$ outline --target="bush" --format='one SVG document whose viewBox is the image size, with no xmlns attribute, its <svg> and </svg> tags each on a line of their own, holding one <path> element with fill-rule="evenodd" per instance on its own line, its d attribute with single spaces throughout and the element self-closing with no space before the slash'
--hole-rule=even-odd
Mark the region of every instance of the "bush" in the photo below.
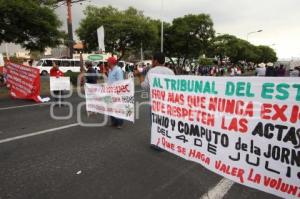
<svg viewBox="0 0 300 199">
<path fill-rule="evenodd" d="M 66 78 L 67 77 L 70 77 L 70 80 L 73 86 L 77 86 L 78 76 L 80 73 L 78 72 L 69 72 L 71 71 L 65 73 Z"/>
</svg>

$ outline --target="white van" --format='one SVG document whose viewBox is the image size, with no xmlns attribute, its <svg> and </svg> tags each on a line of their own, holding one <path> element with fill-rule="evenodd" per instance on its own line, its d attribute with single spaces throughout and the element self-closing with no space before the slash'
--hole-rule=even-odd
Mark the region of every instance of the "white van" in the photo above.
<svg viewBox="0 0 300 199">
<path fill-rule="evenodd" d="M 59 67 L 59 68 L 63 73 L 68 72 L 80 72 L 80 60 L 78 59 L 62 59 L 50 58 L 47 58 L 39 60 L 36 66 L 40 71 L 41 76 L 42 75 L 46 75 L 50 74 L 50 70 L 53 66 L 53 62 L 57 62 L 56 63 Z"/>
</svg>

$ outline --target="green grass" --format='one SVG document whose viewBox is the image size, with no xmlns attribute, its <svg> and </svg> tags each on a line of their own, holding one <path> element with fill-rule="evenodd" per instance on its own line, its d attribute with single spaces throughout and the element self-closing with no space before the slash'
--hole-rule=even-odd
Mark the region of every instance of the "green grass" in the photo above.
<svg viewBox="0 0 300 199">
<path fill-rule="evenodd" d="M 9 97 L 8 91 L 9 92 L 7 88 L 5 87 L 1 87 L 0 90 L 0 99 Z"/>
</svg>

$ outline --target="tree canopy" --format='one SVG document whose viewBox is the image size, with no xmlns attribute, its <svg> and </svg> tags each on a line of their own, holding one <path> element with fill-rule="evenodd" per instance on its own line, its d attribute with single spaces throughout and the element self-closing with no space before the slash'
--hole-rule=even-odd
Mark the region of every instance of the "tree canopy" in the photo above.
<svg viewBox="0 0 300 199">
<path fill-rule="evenodd" d="M 40 1 L 36 0 L 0 0 L 0 43 L 5 42 L 12 42 L 17 44 L 21 44 L 21 46 L 29 50 L 34 50 L 43 51 L 47 47 L 54 47 L 61 43 L 64 33 L 58 30 L 61 25 L 61 23 L 58 18 L 50 7 L 43 5 Z"/>
<path fill-rule="evenodd" d="M 212 20 L 208 14 L 190 14 L 182 17 L 175 18 L 171 23 L 164 23 L 164 53 L 173 61 L 177 60 L 177 65 L 185 65 L 186 61 L 195 59 L 204 54 L 212 58 L 217 57 L 220 59 L 229 58 L 232 62 L 236 63 L 240 61 L 262 62 L 277 61 L 276 54 L 273 49 L 267 46 L 256 46 L 244 40 L 228 34 L 220 35 L 216 37 Z M 143 12 L 131 7 L 122 11 L 110 6 L 106 7 L 100 7 L 88 6 L 84 12 L 85 18 L 80 22 L 80 26 L 76 31 L 80 39 L 84 41 L 88 51 L 97 50 L 98 45 L 97 40 L 97 28 L 103 25 L 105 30 L 105 43 L 107 52 L 120 53 L 119 59 L 121 59 L 126 52 L 134 53 L 138 53 L 142 43 L 144 49 L 148 52 L 160 49 L 160 34 L 161 22 L 150 18 L 143 15 Z"/>
<path fill-rule="evenodd" d="M 155 22 L 148 17 L 145 17 L 142 12 L 135 9 L 131 7 L 123 11 L 117 9 L 110 6 L 100 8 L 92 6 L 88 6 L 84 12 L 85 17 L 80 23 L 80 27 L 76 31 L 80 39 L 84 41 L 88 50 L 97 50 L 98 45 L 97 40 L 97 30 L 100 26 L 104 26 L 105 34 L 105 41 L 106 51 L 115 53 L 117 52 L 121 52 L 119 59 L 123 57 L 125 52 L 131 49 L 136 49 L 141 47 L 141 43 L 147 49 L 151 48 L 155 44 L 152 42 L 158 40 L 158 30 Z"/>
<path fill-rule="evenodd" d="M 214 36 L 213 22 L 209 15 L 204 14 L 194 15 L 190 14 L 183 17 L 175 18 L 172 23 L 167 25 L 165 29 L 165 51 L 168 57 L 176 57 L 179 63 L 180 60 L 184 64 L 187 59 L 195 58 L 202 54 L 207 52 L 207 46 L 209 46 L 210 41 Z"/>
<path fill-rule="evenodd" d="M 228 58 L 233 62 L 235 63 L 239 61 L 250 61 L 255 63 L 264 62 L 273 62 L 277 60 L 276 54 L 274 50 L 271 48 L 267 46 L 257 46 L 253 45 L 247 41 L 242 39 L 240 39 L 232 35 L 225 34 L 216 37 L 211 41 L 209 49 L 209 55 L 212 56 L 216 56 L 220 59 Z"/>
</svg>

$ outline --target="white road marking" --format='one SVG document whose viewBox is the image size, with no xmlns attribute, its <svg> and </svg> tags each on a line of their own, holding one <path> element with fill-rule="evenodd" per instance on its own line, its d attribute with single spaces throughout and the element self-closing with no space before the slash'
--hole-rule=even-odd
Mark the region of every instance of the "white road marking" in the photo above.
<svg viewBox="0 0 300 199">
<path fill-rule="evenodd" d="M 0 112 L 2 110 L 8 110 L 13 109 L 26 107 L 41 106 L 48 105 L 52 103 L 53 102 L 48 102 L 46 103 L 32 104 L 27 105 L 15 106 L 8 107 L 0 108 Z"/>
<path fill-rule="evenodd" d="M 1 140 L 0 139 L 0 144 L 9 142 L 17 140 L 26 138 L 35 136 L 48 133 L 51 132 L 60 130 L 73 127 L 81 125 L 78 123 L 74 123 L 72 124 L 67 125 L 54 128 L 44 130 L 36 132 L 23 135 L 14 137 L 8 138 Z"/>
<path fill-rule="evenodd" d="M 203 195 L 202 195 L 200 199 L 222 199 L 230 189 L 234 183 L 234 182 L 228 179 L 224 178 L 215 186 L 216 187 L 211 188 L 208 192 Z"/>
</svg>

